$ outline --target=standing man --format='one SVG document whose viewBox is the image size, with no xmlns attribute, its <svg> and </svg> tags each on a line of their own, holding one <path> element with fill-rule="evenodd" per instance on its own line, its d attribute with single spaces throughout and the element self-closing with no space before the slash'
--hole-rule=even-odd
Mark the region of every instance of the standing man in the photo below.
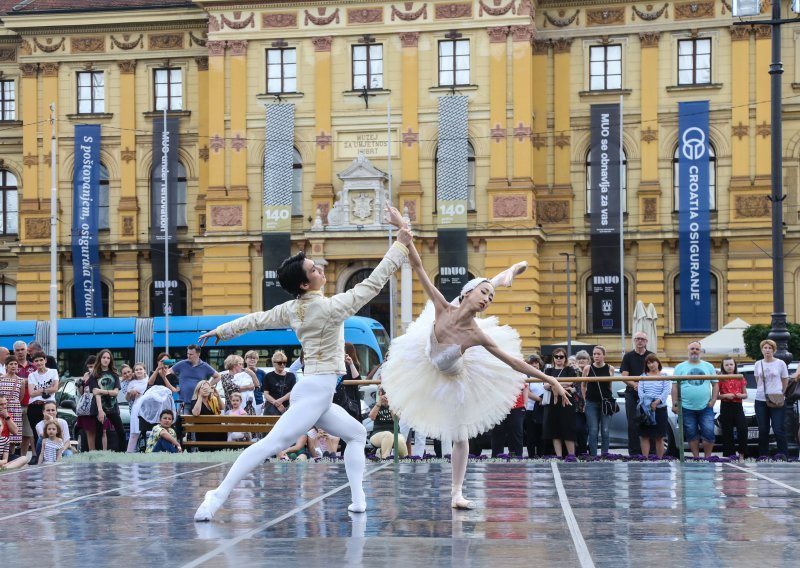
<svg viewBox="0 0 800 568">
<path fill-rule="evenodd" d="M 338 378 L 346 373 L 344 357 L 344 322 L 378 294 L 392 275 L 407 261 L 412 235 L 398 210 L 392 207 L 388 209 L 389 223 L 399 228 L 397 239 L 368 278 L 349 290 L 330 297 L 324 297 L 325 271 L 301 252 L 284 260 L 277 272 L 280 286 L 295 298 L 266 311 L 253 313 L 224 324 L 200 337 L 203 345 L 210 338 L 225 340 L 253 330 L 291 327 L 296 333 L 304 354 L 304 378 L 292 389 L 290 406 L 266 437 L 245 449 L 231 468 L 218 488 L 207 492 L 194 517 L 195 521 L 210 521 L 238 482 L 266 460 L 295 443 L 298 437 L 316 425 L 332 435 L 342 438 L 347 444 L 344 453 L 345 469 L 350 485 L 352 501 L 347 510 L 356 513 L 366 512 L 366 498 L 362 487 L 365 462 L 366 431 L 363 425 L 332 401 Z"/>
<path fill-rule="evenodd" d="M 188 404 L 192 400 L 195 388 L 200 381 L 208 379 L 213 387 L 220 379 L 220 374 L 208 364 L 200 359 L 200 347 L 194 344 L 187 346 L 187 358 L 171 367 L 169 373 L 177 377 L 180 399 L 183 403 Z"/>
<path fill-rule="evenodd" d="M 718 397 L 719 387 L 717 378 L 707 380 L 697 379 L 678 381 L 673 382 L 672 390 L 673 412 L 678 414 L 678 388 L 680 393 L 683 416 L 683 423 L 684 435 L 695 458 L 699 458 L 699 444 L 702 439 L 705 459 L 712 455 L 715 438 L 713 407 Z M 713 365 L 701 359 L 702 348 L 700 342 L 695 341 L 688 344 L 688 360 L 681 363 L 675 368 L 674 376 L 701 375 L 716 376 L 716 371 Z"/>
<path fill-rule="evenodd" d="M 634 380 L 624 381 L 626 387 L 624 396 L 627 422 L 629 456 L 642 454 L 639 439 L 639 428 L 635 421 L 636 407 L 639 402 L 638 389 L 638 381 Z M 638 377 L 645 373 L 645 358 L 652 353 L 647 348 L 648 337 L 645 332 L 639 331 L 634 334 L 634 349 L 624 354 L 620 368 L 622 377 Z"/>
<path fill-rule="evenodd" d="M 29 360 L 33 361 L 32 357 L 33 353 L 44 352 L 42 345 L 36 341 L 32 341 L 28 346 Z M 58 369 L 57 361 L 53 355 L 46 355 L 46 368 L 51 369 Z"/>
<path fill-rule="evenodd" d="M 27 409 L 31 398 L 29 393 L 28 384 L 28 375 L 36 371 L 36 367 L 28 358 L 28 346 L 24 341 L 18 340 L 13 345 L 13 353 L 18 365 L 17 375 L 24 379 L 25 388 L 20 402 L 22 409 L 22 418 L 23 422 L 21 436 L 20 456 L 25 457 L 29 448 L 35 453 L 33 430 L 27 415 Z"/>
</svg>

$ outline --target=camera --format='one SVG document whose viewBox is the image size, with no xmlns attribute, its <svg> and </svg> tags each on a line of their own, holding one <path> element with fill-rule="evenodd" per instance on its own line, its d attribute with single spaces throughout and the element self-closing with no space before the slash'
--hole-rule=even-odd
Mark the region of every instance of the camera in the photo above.
<svg viewBox="0 0 800 568">
<path fill-rule="evenodd" d="M 174 359 L 163 359 L 161 362 L 164 366 L 169 367 L 173 366 L 176 362 L 176 360 Z"/>
</svg>

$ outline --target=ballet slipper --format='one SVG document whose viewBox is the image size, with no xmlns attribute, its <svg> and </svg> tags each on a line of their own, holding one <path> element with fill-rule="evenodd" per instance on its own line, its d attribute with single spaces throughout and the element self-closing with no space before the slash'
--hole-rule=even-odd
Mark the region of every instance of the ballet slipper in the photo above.
<svg viewBox="0 0 800 568">
<path fill-rule="evenodd" d="M 366 512 L 366 503 L 359 504 L 353 503 L 351 503 L 348 507 L 348 511 L 354 513 L 362 513 Z"/>
<path fill-rule="evenodd" d="M 514 278 L 527 270 L 528 266 L 527 261 L 521 261 L 508 268 L 491 279 L 492 286 L 496 288 L 501 287 L 511 287 Z"/>
<path fill-rule="evenodd" d="M 470 501 L 463 497 L 462 493 L 452 494 L 451 507 L 454 509 L 470 510 L 475 508 L 474 502 Z"/>
<path fill-rule="evenodd" d="M 216 512 L 222 506 L 223 501 L 216 496 L 214 491 L 208 491 L 205 496 L 204 500 L 196 512 L 194 518 L 194 522 L 208 522 L 212 520 Z"/>
</svg>

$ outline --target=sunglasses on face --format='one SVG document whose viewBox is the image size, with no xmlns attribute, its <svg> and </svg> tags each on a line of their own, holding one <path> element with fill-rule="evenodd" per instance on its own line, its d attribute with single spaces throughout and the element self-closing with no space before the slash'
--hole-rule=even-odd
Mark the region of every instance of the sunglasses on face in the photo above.
<svg viewBox="0 0 800 568">
<path fill-rule="evenodd" d="M 563 355 L 554 355 L 553 358 L 556 359 L 563 359 L 566 357 Z"/>
<path fill-rule="evenodd" d="M 285 366 L 286 364 L 287 363 L 282 361 L 280 362 L 276 362 L 273 364 L 277 365 L 280 365 Z"/>
</svg>

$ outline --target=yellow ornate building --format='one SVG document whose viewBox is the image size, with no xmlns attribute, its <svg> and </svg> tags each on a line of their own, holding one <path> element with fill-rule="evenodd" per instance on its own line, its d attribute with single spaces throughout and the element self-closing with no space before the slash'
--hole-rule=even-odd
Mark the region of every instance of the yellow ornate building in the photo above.
<svg viewBox="0 0 800 568">
<path fill-rule="evenodd" d="M 567 337 L 567 285 L 571 292 L 571 337 L 619 351 L 619 337 L 593 333 L 587 284 L 591 267 L 587 191 L 590 105 L 623 100 L 625 169 L 625 264 L 628 322 L 636 300 L 654 303 L 658 313 L 659 351 L 674 361 L 683 357 L 689 335 L 677 333 L 678 241 L 675 178 L 679 101 L 710 100 L 712 288 L 714 330 L 738 316 L 751 323 L 767 323 L 772 309 L 770 191 L 770 29 L 734 26 L 726 0 L 640 3 L 507 0 L 289 2 L 210 0 L 164 2 L 128 1 L 75 3 L 72 9 L 52 12 L 51 4 L 5 2 L 0 30 L 2 234 L 0 240 L 3 315 L 25 319 L 46 319 L 49 288 L 50 102 L 55 103 L 59 208 L 59 310 L 62 317 L 73 316 L 71 238 L 74 125 L 101 124 L 101 267 L 105 313 L 114 316 L 150 315 L 153 310 L 149 214 L 153 163 L 152 123 L 165 104 L 180 124 L 178 202 L 181 297 L 187 314 L 237 313 L 262 306 L 261 220 L 265 103 L 295 104 L 292 246 L 326 261 L 330 293 L 348 288 L 378 261 L 387 245 L 386 233 L 331 214 L 347 195 L 341 175 L 362 152 L 374 168 L 388 173 L 393 201 L 408 210 L 429 274 L 437 274 L 435 179 L 439 97 L 453 93 L 469 97 L 470 191 L 468 220 L 469 270 L 484 275 L 524 258 L 533 266 L 509 292 L 499 293 L 490 312 L 520 330 L 527 352 Z M 783 33 L 783 143 L 785 192 L 786 308 L 791 322 L 798 319 L 799 233 L 800 128 L 797 99 L 800 77 L 795 28 Z M 424 295 L 414 286 L 414 315 L 420 310 Z"/>
</svg>

